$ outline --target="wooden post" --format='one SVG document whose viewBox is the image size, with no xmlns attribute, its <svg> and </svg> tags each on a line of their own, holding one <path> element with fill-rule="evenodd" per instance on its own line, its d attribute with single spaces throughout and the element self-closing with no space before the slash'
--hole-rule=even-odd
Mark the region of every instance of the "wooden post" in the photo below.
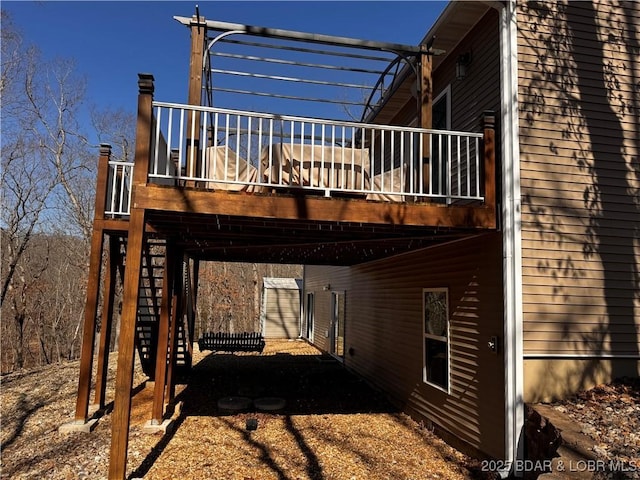
<svg viewBox="0 0 640 480">
<path fill-rule="evenodd" d="M 432 56 L 426 53 L 422 53 L 420 59 L 420 77 L 419 112 L 420 128 L 425 129 L 432 129 L 432 103 L 433 97 L 432 70 Z M 431 138 L 431 134 L 424 134 L 422 140 L 422 166 L 423 172 L 422 187 L 421 191 L 425 193 L 429 191 L 430 178 L 429 177 L 429 166 L 431 154 L 430 142 Z"/>
<path fill-rule="evenodd" d="M 204 16 L 199 18 L 194 16 L 190 24 L 191 38 L 191 46 L 190 67 L 188 91 L 188 105 L 201 106 L 202 96 L 202 89 L 203 59 L 207 28 Z M 201 128 L 200 116 L 197 112 L 194 116 L 189 111 L 187 122 L 187 138 L 186 175 L 191 176 L 198 175 L 201 169 L 199 151 L 202 146 L 200 144 L 200 126 Z M 188 181 L 186 186 L 194 186 L 196 182 Z"/>
<path fill-rule="evenodd" d="M 170 309 L 173 292 L 173 259 L 174 255 L 173 248 L 173 240 L 168 238 L 165 251 L 163 280 L 161 304 L 160 309 L 160 320 L 156 358 L 155 376 L 154 397 L 151 420 L 152 424 L 161 424 L 163 418 L 164 410 L 165 390 L 167 374 L 167 361 L 169 349 L 169 334 L 171 315 Z"/>
<path fill-rule="evenodd" d="M 102 329 L 101 327 L 98 357 L 98 362 L 96 375 L 95 398 L 94 402 L 102 410 L 105 406 L 105 395 L 108 370 L 110 341 L 113 322 L 113 314 L 115 290 L 118 267 L 122 260 L 120 253 L 120 244 L 115 235 L 109 235 L 109 247 L 105 272 L 103 300 Z"/>
<path fill-rule="evenodd" d="M 182 251 L 176 251 L 173 260 L 175 262 L 173 268 L 174 277 L 173 284 L 173 293 L 171 313 L 171 319 L 169 339 L 169 346 L 167 376 L 166 384 L 167 382 L 166 396 L 169 402 L 175 398 L 175 374 L 174 370 L 177 345 L 178 323 L 183 321 L 184 311 L 184 303 L 183 299 L 184 293 L 184 255 Z"/>
<path fill-rule="evenodd" d="M 485 205 L 495 209 L 496 205 L 496 194 L 495 149 L 495 113 L 492 111 L 485 111 L 483 115 L 484 139 L 483 138 L 484 152 L 485 200 Z"/>
<path fill-rule="evenodd" d="M 100 221 L 104 219 L 107 190 L 109 163 L 111 152 L 111 146 L 103 143 L 100 147 L 100 155 L 98 163 L 94 217 L 89 264 L 89 271 L 86 296 L 84 316 L 83 335 L 75 417 L 76 423 L 85 423 L 87 419 L 90 394 L 95 337 L 95 328 L 99 293 L 102 255 L 104 243 L 104 236 Z"/>
<path fill-rule="evenodd" d="M 112 419 L 112 434 L 110 454 L 109 480 L 124 480 L 126 472 L 128 434 L 130 422 L 131 394 L 133 378 L 135 335 L 140 276 L 142 265 L 142 255 L 144 243 L 145 219 L 146 211 L 136 207 L 136 190 L 146 186 L 151 151 L 152 105 L 154 88 L 152 75 L 139 74 L 138 112 L 136 130 L 136 144 L 132 190 L 132 201 L 128 236 L 127 257 L 125 269 L 123 306 L 119 341 L 114 408 Z"/>
</svg>

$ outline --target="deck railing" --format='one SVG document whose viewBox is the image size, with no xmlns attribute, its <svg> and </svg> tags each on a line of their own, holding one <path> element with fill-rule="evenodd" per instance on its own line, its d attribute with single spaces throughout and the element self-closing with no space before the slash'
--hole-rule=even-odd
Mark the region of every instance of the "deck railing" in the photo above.
<svg viewBox="0 0 640 480">
<path fill-rule="evenodd" d="M 107 184 L 105 204 L 105 215 L 111 217 L 120 217 L 124 215 L 129 215 L 131 200 L 131 185 L 133 177 L 133 170 L 134 164 L 131 162 L 126 162 L 109 160 L 108 165 Z"/>
<path fill-rule="evenodd" d="M 156 120 L 149 178 L 151 182 L 158 181 L 194 182 L 210 188 L 267 190 L 276 187 L 300 188 L 321 191 L 327 196 L 337 193 L 369 195 L 373 199 L 386 196 L 388 200 L 402 201 L 424 197 L 440 198 L 448 202 L 463 200 L 482 200 L 481 186 L 482 134 L 333 121 L 223 109 L 153 102 Z"/>
<path fill-rule="evenodd" d="M 355 196 L 377 201 L 406 202 L 432 201 L 450 204 L 484 201 L 482 134 L 334 121 L 159 102 L 153 102 L 154 116 L 148 183 L 206 188 L 216 190 L 262 192 L 302 190 L 306 193 Z M 128 214 L 131 198 L 131 180 L 133 176 L 133 163 L 109 162 L 110 170 L 105 214 L 115 216 Z"/>
</svg>

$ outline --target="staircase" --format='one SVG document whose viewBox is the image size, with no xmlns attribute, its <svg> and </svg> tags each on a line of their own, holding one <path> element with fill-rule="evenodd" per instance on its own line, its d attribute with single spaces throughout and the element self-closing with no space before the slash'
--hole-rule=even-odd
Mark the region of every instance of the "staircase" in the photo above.
<svg viewBox="0 0 640 480">
<path fill-rule="evenodd" d="M 136 328 L 136 345 L 140 362 L 144 373 L 154 380 L 159 328 L 161 300 L 163 288 L 164 260 L 166 249 L 166 242 L 162 239 L 148 238 L 143 249 L 139 289 Z M 184 313 L 178 320 L 176 332 L 177 337 L 174 373 L 180 376 L 191 368 L 191 340 L 188 334 L 191 315 L 187 314 L 191 310 L 185 304 Z M 188 276 L 184 276 L 187 281 Z"/>
</svg>

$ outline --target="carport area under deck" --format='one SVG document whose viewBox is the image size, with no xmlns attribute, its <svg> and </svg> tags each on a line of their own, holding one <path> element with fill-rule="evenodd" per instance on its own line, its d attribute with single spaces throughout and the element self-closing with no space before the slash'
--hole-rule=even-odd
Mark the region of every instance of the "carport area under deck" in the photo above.
<svg viewBox="0 0 640 480">
<path fill-rule="evenodd" d="M 132 457 L 128 471 L 128 478 L 166 478 L 168 471 L 172 477 L 290 479 L 355 478 L 382 479 L 391 475 L 395 478 L 409 478 L 431 474 L 452 479 L 472 478 L 473 462 L 400 412 L 381 393 L 347 370 L 340 363 L 303 341 L 285 341 L 271 340 L 262 354 L 252 353 L 234 354 L 195 352 L 195 362 L 188 383 L 183 386 L 175 400 L 177 406 L 174 427 L 161 436 L 134 436 L 135 451 L 143 450 L 139 444 L 151 445 L 147 455 Z M 134 396 L 132 431 L 142 430 L 152 395 L 148 387 Z M 230 397 L 251 401 L 248 407 L 235 411 L 220 409 L 219 401 Z M 272 397 L 284 400 L 284 408 L 272 411 L 257 409 L 254 401 Z"/>
</svg>

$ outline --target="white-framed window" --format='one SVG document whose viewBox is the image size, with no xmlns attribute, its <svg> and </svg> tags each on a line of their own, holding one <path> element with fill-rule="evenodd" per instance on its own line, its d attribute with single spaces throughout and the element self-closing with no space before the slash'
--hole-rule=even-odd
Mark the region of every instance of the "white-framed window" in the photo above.
<svg viewBox="0 0 640 480">
<path fill-rule="evenodd" d="M 448 288 L 424 288 L 423 293 L 423 346 L 424 350 L 423 361 L 423 382 L 449 393 L 450 389 L 450 356 Z"/>
</svg>

